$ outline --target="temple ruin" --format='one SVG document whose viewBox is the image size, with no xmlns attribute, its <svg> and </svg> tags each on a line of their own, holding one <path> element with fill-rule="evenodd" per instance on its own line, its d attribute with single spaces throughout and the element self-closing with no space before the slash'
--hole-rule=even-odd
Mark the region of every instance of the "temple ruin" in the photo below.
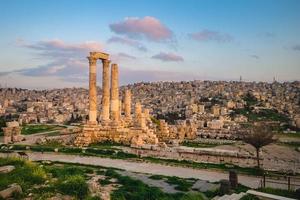
<svg viewBox="0 0 300 200">
<path fill-rule="evenodd" d="M 84 125 L 83 130 L 76 138 L 74 144 L 77 146 L 87 146 L 92 143 L 106 141 L 110 141 L 127 144 L 134 146 L 141 146 L 145 144 L 158 144 L 158 139 L 152 128 L 150 119 L 149 110 L 142 108 L 140 101 L 135 104 L 134 116 L 131 115 L 132 111 L 131 104 L 131 90 L 125 90 L 124 107 L 124 116 L 121 115 L 122 103 L 119 98 L 119 70 L 117 64 L 110 64 L 109 55 L 105 53 L 97 52 L 90 52 L 90 56 L 88 57 L 89 63 L 89 121 Z M 100 117 L 98 121 L 97 96 L 97 83 L 96 85 L 97 60 L 101 60 L 103 65 L 102 90 L 102 105 Z M 110 69 L 111 71 L 111 77 L 110 74 Z"/>
</svg>

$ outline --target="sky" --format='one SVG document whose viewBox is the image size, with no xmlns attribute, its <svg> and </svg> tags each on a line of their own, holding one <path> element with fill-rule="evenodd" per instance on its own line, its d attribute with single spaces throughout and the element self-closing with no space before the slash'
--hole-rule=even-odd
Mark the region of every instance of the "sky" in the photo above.
<svg viewBox="0 0 300 200">
<path fill-rule="evenodd" d="M 300 0 L 108 0 L 104 1 L 96 0 L 0 0 L 0 83 L 2 87 L 39 88 L 88 87 L 88 62 L 86 58 L 90 51 L 101 51 L 110 54 L 110 62 L 119 64 L 120 74 L 120 84 L 125 84 L 144 81 L 218 80 L 239 80 L 240 75 L 244 81 L 272 81 L 274 77 L 279 81 L 290 81 L 299 80 L 300 74 Z M 97 64 L 98 68 L 98 84 L 101 85 L 102 64 L 100 59 Z"/>
</svg>

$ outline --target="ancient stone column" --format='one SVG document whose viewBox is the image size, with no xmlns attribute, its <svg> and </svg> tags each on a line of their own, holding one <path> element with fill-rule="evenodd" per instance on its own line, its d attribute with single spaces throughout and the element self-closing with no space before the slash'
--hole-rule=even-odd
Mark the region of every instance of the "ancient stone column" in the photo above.
<svg viewBox="0 0 300 200">
<path fill-rule="evenodd" d="M 123 101 L 119 100 L 119 118 L 121 118 L 122 114 L 122 102 Z"/>
<path fill-rule="evenodd" d="M 145 116 L 145 120 L 148 122 L 149 121 L 151 121 L 150 116 L 150 110 L 147 108 L 145 108 L 144 111 Z"/>
<path fill-rule="evenodd" d="M 102 80 L 102 88 L 103 92 L 102 97 L 102 120 L 104 121 L 108 121 L 109 119 L 110 100 L 110 90 L 109 73 L 109 67 L 110 61 L 108 60 L 102 60 L 103 65 Z"/>
<path fill-rule="evenodd" d="M 137 127 L 141 127 L 142 110 L 141 104 L 138 102 L 135 104 L 135 124 Z"/>
<path fill-rule="evenodd" d="M 96 77 L 96 65 L 97 59 L 93 57 L 88 57 L 89 63 L 89 123 L 96 124 L 97 124 L 97 94 Z"/>
<path fill-rule="evenodd" d="M 111 119 L 114 121 L 119 121 L 119 88 L 118 70 L 118 65 L 116 64 L 112 64 L 111 69 Z"/>
<path fill-rule="evenodd" d="M 143 111 L 140 116 L 140 121 L 139 119 L 140 125 L 140 127 L 143 129 L 147 128 L 146 127 L 146 121 L 145 114 Z"/>
<path fill-rule="evenodd" d="M 131 91 L 128 89 L 125 90 L 124 104 L 125 118 L 129 120 L 131 119 Z"/>
</svg>

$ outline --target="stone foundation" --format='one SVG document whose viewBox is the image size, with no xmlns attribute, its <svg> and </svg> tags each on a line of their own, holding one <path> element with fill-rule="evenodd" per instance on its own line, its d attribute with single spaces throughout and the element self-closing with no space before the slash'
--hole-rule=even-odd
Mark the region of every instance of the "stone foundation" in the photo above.
<svg viewBox="0 0 300 200">
<path fill-rule="evenodd" d="M 108 141 L 129 145 L 133 145 L 137 147 L 145 144 L 149 144 L 156 145 L 158 142 L 157 136 L 150 131 L 150 130 L 133 127 L 110 126 L 92 125 L 85 125 L 82 132 L 77 137 L 74 143 L 77 146 L 88 146 L 89 144 L 101 142 Z"/>
<path fill-rule="evenodd" d="M 2 128 L 4 133 L 3 142 L 5 144 L 17 142 L 21 141 L 23 138 L 23 136 L 21 134 L 21 126 L 20 128 L 19 123 L 14 121 L 15 122 L 8 122 L 6 123 L 6 127 Z"/>
</svg>

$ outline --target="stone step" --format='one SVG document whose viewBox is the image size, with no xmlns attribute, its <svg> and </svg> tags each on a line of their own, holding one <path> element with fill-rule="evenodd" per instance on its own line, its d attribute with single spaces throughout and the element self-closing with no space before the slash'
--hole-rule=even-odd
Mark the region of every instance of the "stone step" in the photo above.
<svg viewBox="0 0 300 200">
<path fill-rule="evenodd" d="M 228 200 L 228 197 L 231 195 L 224 195 L 219 198 L 217 199 L 220 200 Z"/>
<path fill-rule="evenodd" d="M 242 197 L 246 194 L 242 192 L 238 194 L 236 193 L 234 193 L 230 195 L 224 195 L 220 197 L 221 196 L 217 196 L 212 199 L 213 200 L 238 200 L 242 198 Z"/>
<path fill-rule="evenodd" d="M 247 193 L 247 194 L 251 194 L 264 199 L 280 200 L 296 200 L 294 199 L 285 197 L 271 194 L 260 192 L 252 190 L 248 190 Z"/>
</svg>

